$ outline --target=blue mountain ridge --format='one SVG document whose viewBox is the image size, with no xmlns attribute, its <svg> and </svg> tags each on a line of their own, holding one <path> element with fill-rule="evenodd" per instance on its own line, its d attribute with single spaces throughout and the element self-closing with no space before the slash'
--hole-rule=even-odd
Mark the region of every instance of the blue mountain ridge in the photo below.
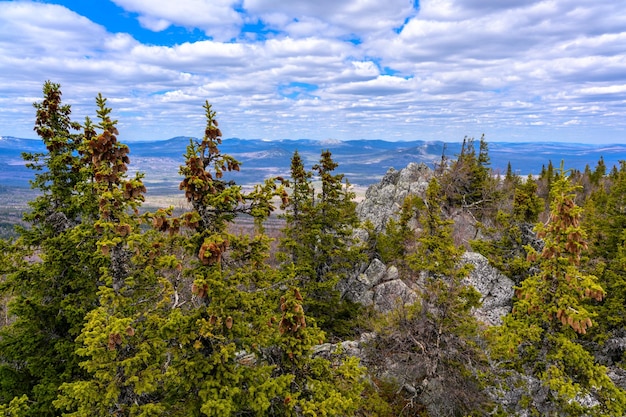
<svg viewBox="0 0 626 417">
<path fill-rule="evenodd" d="M 268 177 L 279 175 L 288 177 L 291 157 L 296 150 L 300 153 L 307 169 L 318 162 L 321 151 L 328 149 L 339 166 L 335 172 L 343 173 L 352 184 L 366 186 L 379 181 L 389 168 L 401 169 L 411 162 L 424 163 L 431 167 L 440 161 L 445 148 L 445 157 L 453 159 L 461 152 L 461 142 L 426 141 L 418 140 L 402 142 L 394 142 L 382 140 L 357 140 L 343 141 L 331 140 L 289 139 L 270 141 L 258 139 L 224 138 L 219 150 L 232 156 L 241 162 L 241 172 L 232 173 L 232 178 L 242 185 L 257 183 Z M 566 168 L 584 170 L 588 164 L 593 170 L 601 156 L 609 168 L 626 159 L 626 144 L 600 145 L 574 143 L 500 142 L 488 142 L 491 167 L 494 171 L 504 173 L 510 161 L 513 171 L 519 175 L 538 174 L 551 160 L 556 167 L 563 159 Z M 149 189 L 159 192 L 176 192 L 181 179 L 178 172 L 190 138 L 181 136 L 165 140 L 145 142 L 126 142 L 130 149 L 130 172 L 139 171 L 145 173 L 145 181 Z M 26 187 L 34 172 L 25 167 L 21 156 L 22 152 L 44 152 L 45 148 L 40 140 L 0 136 L 0 185 Z"/>
</svg>

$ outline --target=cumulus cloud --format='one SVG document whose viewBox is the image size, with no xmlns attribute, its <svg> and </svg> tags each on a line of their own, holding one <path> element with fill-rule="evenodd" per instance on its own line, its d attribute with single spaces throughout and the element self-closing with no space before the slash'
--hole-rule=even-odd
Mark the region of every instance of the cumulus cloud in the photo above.
<svg viewBox="0 0 626 417">
<path fill-rule="evenodd" d="M 308 1 L 252 0 L 244 0 L 243 5 L 244 9 L 293 36 L 302 33 L 308 36 L 312 33 L 338 35 L 354 34 L 360 37 L 368 38 L 382 31 L 390 30 L 401 26 L 407 18 L 415 13 L 413 2 L 409 0 L 391 0 L 383 2 L 376 0 L 352 0 L 342 1 L 330 0 Z"/>
<path fill-rule="evenodd" d="M 266 0 L 111 0 L 126 12 L 117 21 L 139 22 L 144 29 L 140 37 L 129 23 L 127 31 L 61 5 L 27 1 L 0 2 L 0 134 L 32 137 L 33 102 L 40 98 L 42 82 L 49 79 L 62 84 L 65 99 L 72 105 L 78 120 L 95 110 L 93 97 L 99 92 L 110 98 L 123 135 L 131 139 L 163 139 L 178 135 L 199 135 L 202 130 L 202 103 L 207 99 L 215 105 L 226 136 L 277 138 L 313 137 L 454 140 L 486 133 L 488 140 L 568 140 L 574 128 L 579 139 L 590 131 L 589 140 L 623 141 L 626 103 L 626 10 L 613 0 L 514 0 L 497 2 L 484 0 L 406 0 L 288 1 Z M 167 35 L 174 27 L 190 33 L 200 30 L 205 36 L 173 41 Z"/>
<path fill-rule="evenodd" d="M 166 29 L 171 25 L 175 25 L 190 28 L 198 28 L 204 30 L 207 35 L 219 40 L 228 40 L 237 35 L 238 29 L 243 23 L 241 16 L 234 8 L 240 1 L 234 0 L 178 0 L 174 1 L 168 0 L 111 0 L 116 4 L 128 11 L 137 13 L 139 22 L 145 27 L 154 31 L 161 31 Z"/>
<path fill-rule="evenodd" d="M 21 57 L 26 54 L 32 57 L 52 55 L 58 53 L 63 56 L 79 56 L 90 52 L 99 45 L 97 39 L 107 35 L 104 28 L 93 23 L 88 19 L 61 6 L 49 4 L 35 4 L 23 2 L 2 2 L 0 6 L 2 25 L 0 25 L 0 41 L 3 57 Z"/>
</svg>

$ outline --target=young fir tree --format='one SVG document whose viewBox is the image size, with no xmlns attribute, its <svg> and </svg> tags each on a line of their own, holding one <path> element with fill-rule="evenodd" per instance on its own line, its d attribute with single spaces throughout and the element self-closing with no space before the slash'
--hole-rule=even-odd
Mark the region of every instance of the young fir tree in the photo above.
<svg viewBox="0 0 626 417">
<path fill-rule="evenodd" d="M 273 372 L 275 376 L 291 376 L 289 391 L 285 394 L 281 409 L 276 407 L 271 415 L 302 416 L 352 416 L 358 411 L 368 414 L 370 405 L 363 401 L 362 394 L 367 386 L 364 377 L 364 369 L 360 366 L 357 358 L 344 355 L 340 348 L 328 357 L 312 354 L 313 347 L 322 343 L 325 335 L 318 327 L 308 325 L 303 306 L 303 298 L 298 288 L 291 288 L 280 298 L 280 319 L 273 317 L 269 321 L 278 331 L 272 345 L 273 356 L 276 367 Z"/>
<path fill-rule="evenodd" d="M 602 156 L 601 156 L 596 165 L 596 167 L 592 173 L 591 174 L 591 178 L 590 178 L 592 183 L 597 186 L 601 183 L 602 179 L 605 178 L 607 169 L 605 162 Z"/>
<path fill-rule="evenodd" d="M 510 161 L 508 161 L 506 170 L 505 175 L 505 182 L 509 183 L 513 183 L 517 181 L 519 179 L 518 176 L 513 173 L 513 171 L 512 166 Z"/>
<path fill-rule="evenodd" d="M 538 384 L 529 384 L 527 395 L 517 406 L 542 415 L 584 415 L 588 416 L 623 415 L 626 411 L 626 393 L 615 386 L 608 376 L 606 368 L 597 364 L 591 354 L 580 344 L 579 339 L 594 323 L 594 316 L 590 309 L 590 303 L 604 299 L 606 293 L 600 286 L 596 277 L 581 271 L 581 255 L 587 247 L 584 233 L 580 225 L 581 208 L 574 203 L 575 190 L 562 168 L 555 177 L 551 187 L 551 213 L 548 223 L 537 225 L 538 234 L 544 241 L 544 247 L 540 253 L 531 249 L 528 256 L 531 261 L 537 262 L 538 272 L 525 280 L 517 290 L 513 313 L 505 318 L 503 326 L 496 331 L 497 347 L 493 355 L 505 360 L 510 367 L 536 379 Z M 583 405 L 583 400 L 589 400 L 592 405 L 588 407 Z"/>
<path fill-rule="evenodd" d="M 546 210 L 549 210 L 550 194 L 552 185 L 556 178 L 557 173 L 551 160 L 549 160 L 547 168 L 544 164 L 537 180 L 538 188 L 538 196 L 544 200 L 546 204 Z"/>
<path fill-rule="evenodd" d="M 305 311 L 317 320 L 321 327 L 336 336 L 350 334 L 355 328 L 353 321 L 359 306 L 342 299 L 337 285 L 360 259 L 360 249 L 352 237 L 353 229 L 359 224 L 355 209 L 354 195 L 349 189 L 349 183 L 343 183 L 343 174 L 333 174 L 338 165 L 332 158 L 329 150 L 322 152 L 319 163 L 313 166 L 313 171 L 321 182 L 316 193 L 311 181 L 312 174 L 305 171 L 300 156 L 296 152 L 292 160 L 292 176 L 293 190 L 288 204 L 284 206 L 286 225 L 283 231 L 284 235 L 280 247 L 288 269 L 292 263 L 297 271 L 296 280 L 306 300 Z"/>
<path fill-rule="evenodd" d="M 291 160 L 291 180 L 287 183 L 291 190 L 287 204 L 283 204 L 284 213 L 282 216 L 288 226 L 283 229 L 283 238 L 280 243 L 282 252 L 285 258 L 291 263 L 302 266 L 300 260 L 305 260 L 309 257 L 307 253 L 307 248 L 300 243 L 302 236 L 305 236 L 310 229 L 312 225 L 315 196 L 315 191 L 312 181 L 312 173 L 306 170 L 299 153 L 295 151 Z M 314 271 L 309 271 L 308 274 L 312 275 Z"/>
<path fill-rule="evenodd" d="M 71 107 L 62 103 L 60 85 L 46 81 L 43 88 L 44 100 L 34 105 L 37 111 L 35 129 L 47 147 L 44 154 L 24 154 L 27 165 L 36 171 L 32 186 L 41 193 L 30 205 L 31 209 L 24 217 L 29 227 L 19 229 L 20 238 L 8 249 L 5 279 L 1 288 L 3 296 L 11 299 L 8 313 L 12 318 L 11 324 L 0 331 L 0 403 L 10 403 L 14 397 L 28 396 L 29 415 L 38 416 L 57 415 L 52 403 L 61 384 L 83 374 L 78 364 L 80 359 L 75 353 L 77 345 L 75 341 L 83 325 L 85 314 L 97 306 L 96 292 L 99 281 L 99 269 L 107 263 L 97 249 L 97 233 L 93 229 L 98 207 L 92 202 L 93 193 L 91 179 L 93 172 L 91 161 L 82 159 L 83 136 L 74 132 L 80 127 L 70 119 Z"/>
<path fill-rule="evenodd" d="M 443 218 L 441 188 L 435 177 L 429 184 L 419 217 L 420 231 L 417 237 L 415 251 L 407 256 L 408 265 L 420 278 L 419 301 L 410 306 L 402 306 L 384 319 L 380 330 L 370 347 L 368 357 L 374 371 L 385 374 L 389 363 L 400 364 L 394 372 L 400 373 L 402 400 L 398 397 L 395 401 L 401 415 L 467 415 L 486 411 L 490 403 L 483 390 L 482 374 L 487 371 L 487 361 L 479 344 L 480 338 L 480 326 L 471 310 L 480 305 L 480 294 L 472 287 L 464 284 L 463 280 L 470 272 L 470 266 L 461 262 L 463 249 L 455 246 L 452 236 L 452 222 Z"/>
</svg>

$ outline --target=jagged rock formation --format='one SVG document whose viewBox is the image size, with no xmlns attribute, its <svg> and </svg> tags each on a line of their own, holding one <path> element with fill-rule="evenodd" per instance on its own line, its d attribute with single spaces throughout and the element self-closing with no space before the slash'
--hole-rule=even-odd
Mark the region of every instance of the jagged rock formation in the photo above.
<svg viewBox="0 0 626 417">
<path fill-rule="evenodd" d="M 422 195 L 426 189 L 429 181 L 432 177 L 433 171 L 423 163 L 410 163 L 407 167 L 399 171 L 391 167 L 382 179 L 380 183 L 371 185 L 366 192 L 365 199 L 359 203 L 356 210 L 360 219 L 364 222 L 369 220 L 374 226 L 374 229 L 378 232 L 383 231 L 390 218 L 396 218 L 403 203 L 408 194 Z"/>
<path fill-rule="evenodd" d="M 339 288 L 345 298 L 374 308 L 379 311 L 389 311 L 398 305 L 414 303 L 418 298 L 419 283 L 407 283 L 400 278 L 396 266 L 387 266 L 377 258 L 360 267 L 357 273 L 340 283 Z M 403 202 L 408 194 L 423 195 L 434 172 L 424 164 L 412 163 L 400 171 L 391 168 L 380 182 L 369 187 L 364 200 L 357 205 L 357 213 L 362 221 L 370 220 L 376 231 L 382 231 L 390 218 L 396 218 Z M 463 257 L 463 261 L 473 265 L 473 271 L 466 280 L 469 285 L 473 285 L 482 295 L 482 307 L 475 312 L 477 318 L 489 325 L 501 324 L 501 317 L 510 311 L 514 282 L 491 266 L 485 257 L 477 253 L 468 252 Z M 356 235 L 361 237 L 363 231 L 357 231 Z"/>
<path fill-rule="evenodd" d="M 363 333 L 359 340 L 349 341 L 345 341 L 338 343 L 324 343 L 320 345 L 317 345 L 312 348 L 312 357 L 321 356 L 330 360 L 337 360 L 333 356 L 339 349 L 343 355 L 356 357 L 361 359 L 365 359 L 364 346 L 375 337 L 375 333 Z"/>
<path fill-rule="evenodd" d="M 345 297 L 383 312 L 389 311 L 399 305 L 415 303 L 422 289 L 421 278 L 404 282 L 395 266 L 388 266 L 375 257 L 361 266 L 355 274 L 342 282 L 339 288 Z M 390 218 L 396 218 L 406 196 L 412 193 L 422 197 L 434 172 L 424 165 L 412 164 L 399 171 L 390 169 L 380 183 L 369 187 L 365 198 L 356 209 L 361 221 L 371 221 L 376 232 L 382 232 Z M 519 282 L 523 277 L 507 277 L 491 265 L 486 257 L 476 252 L 466 252 L 462 258 L 462 262 L 473 265 L 472 271 L 464 281 L 467 285 L 472 285 L 481 295 L 482 306 L 474 311 L 475 316 L 484 323 L 491 326 L 501 325 L 503 317 L 511 311 L 515 283 L 512 278 Z M 488 396 L 497 403 L 521 416 L 530 416 L 529 405 L 543 414 L 549 414 L 551 410 L 549 391 L 538 379 L 513 371 L 503 375 L 503 384 L 486 388 Z M 598 361 L 608 367 L 608 376 L 621 388 L 626 388 L 626 371 L 615 365 L 622 359 L 626 348 L 626 330 L 613 334 L 595 354 Z M 314 355 L 324 355 L 329 357 L 338 349 L 346 354 L 358 357 L 368 364 L 368 343 L 375 336 L 365 333 L 359 340 L 315 346 Z M 390 360 L 384 367 L 384 376 L 396 381 L 404 392 L 412 396 L 424 386 L 410 386 L 411 379 L 404 378 L 407 364 Z M 540 252 L 544 242 L 536 236 L 532 224 L 522 225 L 522 242 Z M 593 394 L 577 396 L 574 401 L 589 409 L 599 404 Z M 465 221 L 463 211 L 448 214 L 462 227 L 473 228 L 472 221 Z M 354 233 L 363 241 L 368 238 L 365 229 Z M 447 386 L 443 380 L 442 387 Z"/>
</svg>

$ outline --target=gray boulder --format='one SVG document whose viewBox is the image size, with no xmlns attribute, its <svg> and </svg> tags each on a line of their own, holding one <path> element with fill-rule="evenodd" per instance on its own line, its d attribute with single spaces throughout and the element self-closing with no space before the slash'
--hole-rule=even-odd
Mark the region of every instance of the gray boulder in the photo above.
<svg viewBox="0 0 626 417">
<path fill-rule="evenodd" d="M 394 266 L 387 267 L 383 262 L 375 258 L 367 265 L 363 271 L 341 282 L 338 287 L 344 297 L 352 301 L 368 306 L 374 306 L 377 311 L 389 311 L 400 303 L 405 304 L 415 302 L 416 298 L 415 292 L 405 283 L 400 279 L 397 268 Z"/>
<path fill-rule="evenodd" d="M 389 311 L 394 309 L 399 306 L 416 303 L 417 299 L 417 293 L 412 289 L 401 279 L 394 279 L 389 281 L 383 282 L 375 287 L 373 294 L 373 303 L 376 310 L 381 311 Z"/>
<path fill-rule="evenodd" d="M 512 299 L 514 292 L 514 285 L 513 281 L 491 266 L 488 261 L 483 255 L 473 252 L 465 252 L 462 257 L 462 261 L 472 265 L 473 269 L 469 276 L 464 280 L 466 284 L 471 285 L 481 294 L 482 306 L 474 312 L 475 316 L 480 320 L 489 325 L 499 325 L 502 321 L 502 317 L 511 311 L 512 303 Z"/>
</svg>

